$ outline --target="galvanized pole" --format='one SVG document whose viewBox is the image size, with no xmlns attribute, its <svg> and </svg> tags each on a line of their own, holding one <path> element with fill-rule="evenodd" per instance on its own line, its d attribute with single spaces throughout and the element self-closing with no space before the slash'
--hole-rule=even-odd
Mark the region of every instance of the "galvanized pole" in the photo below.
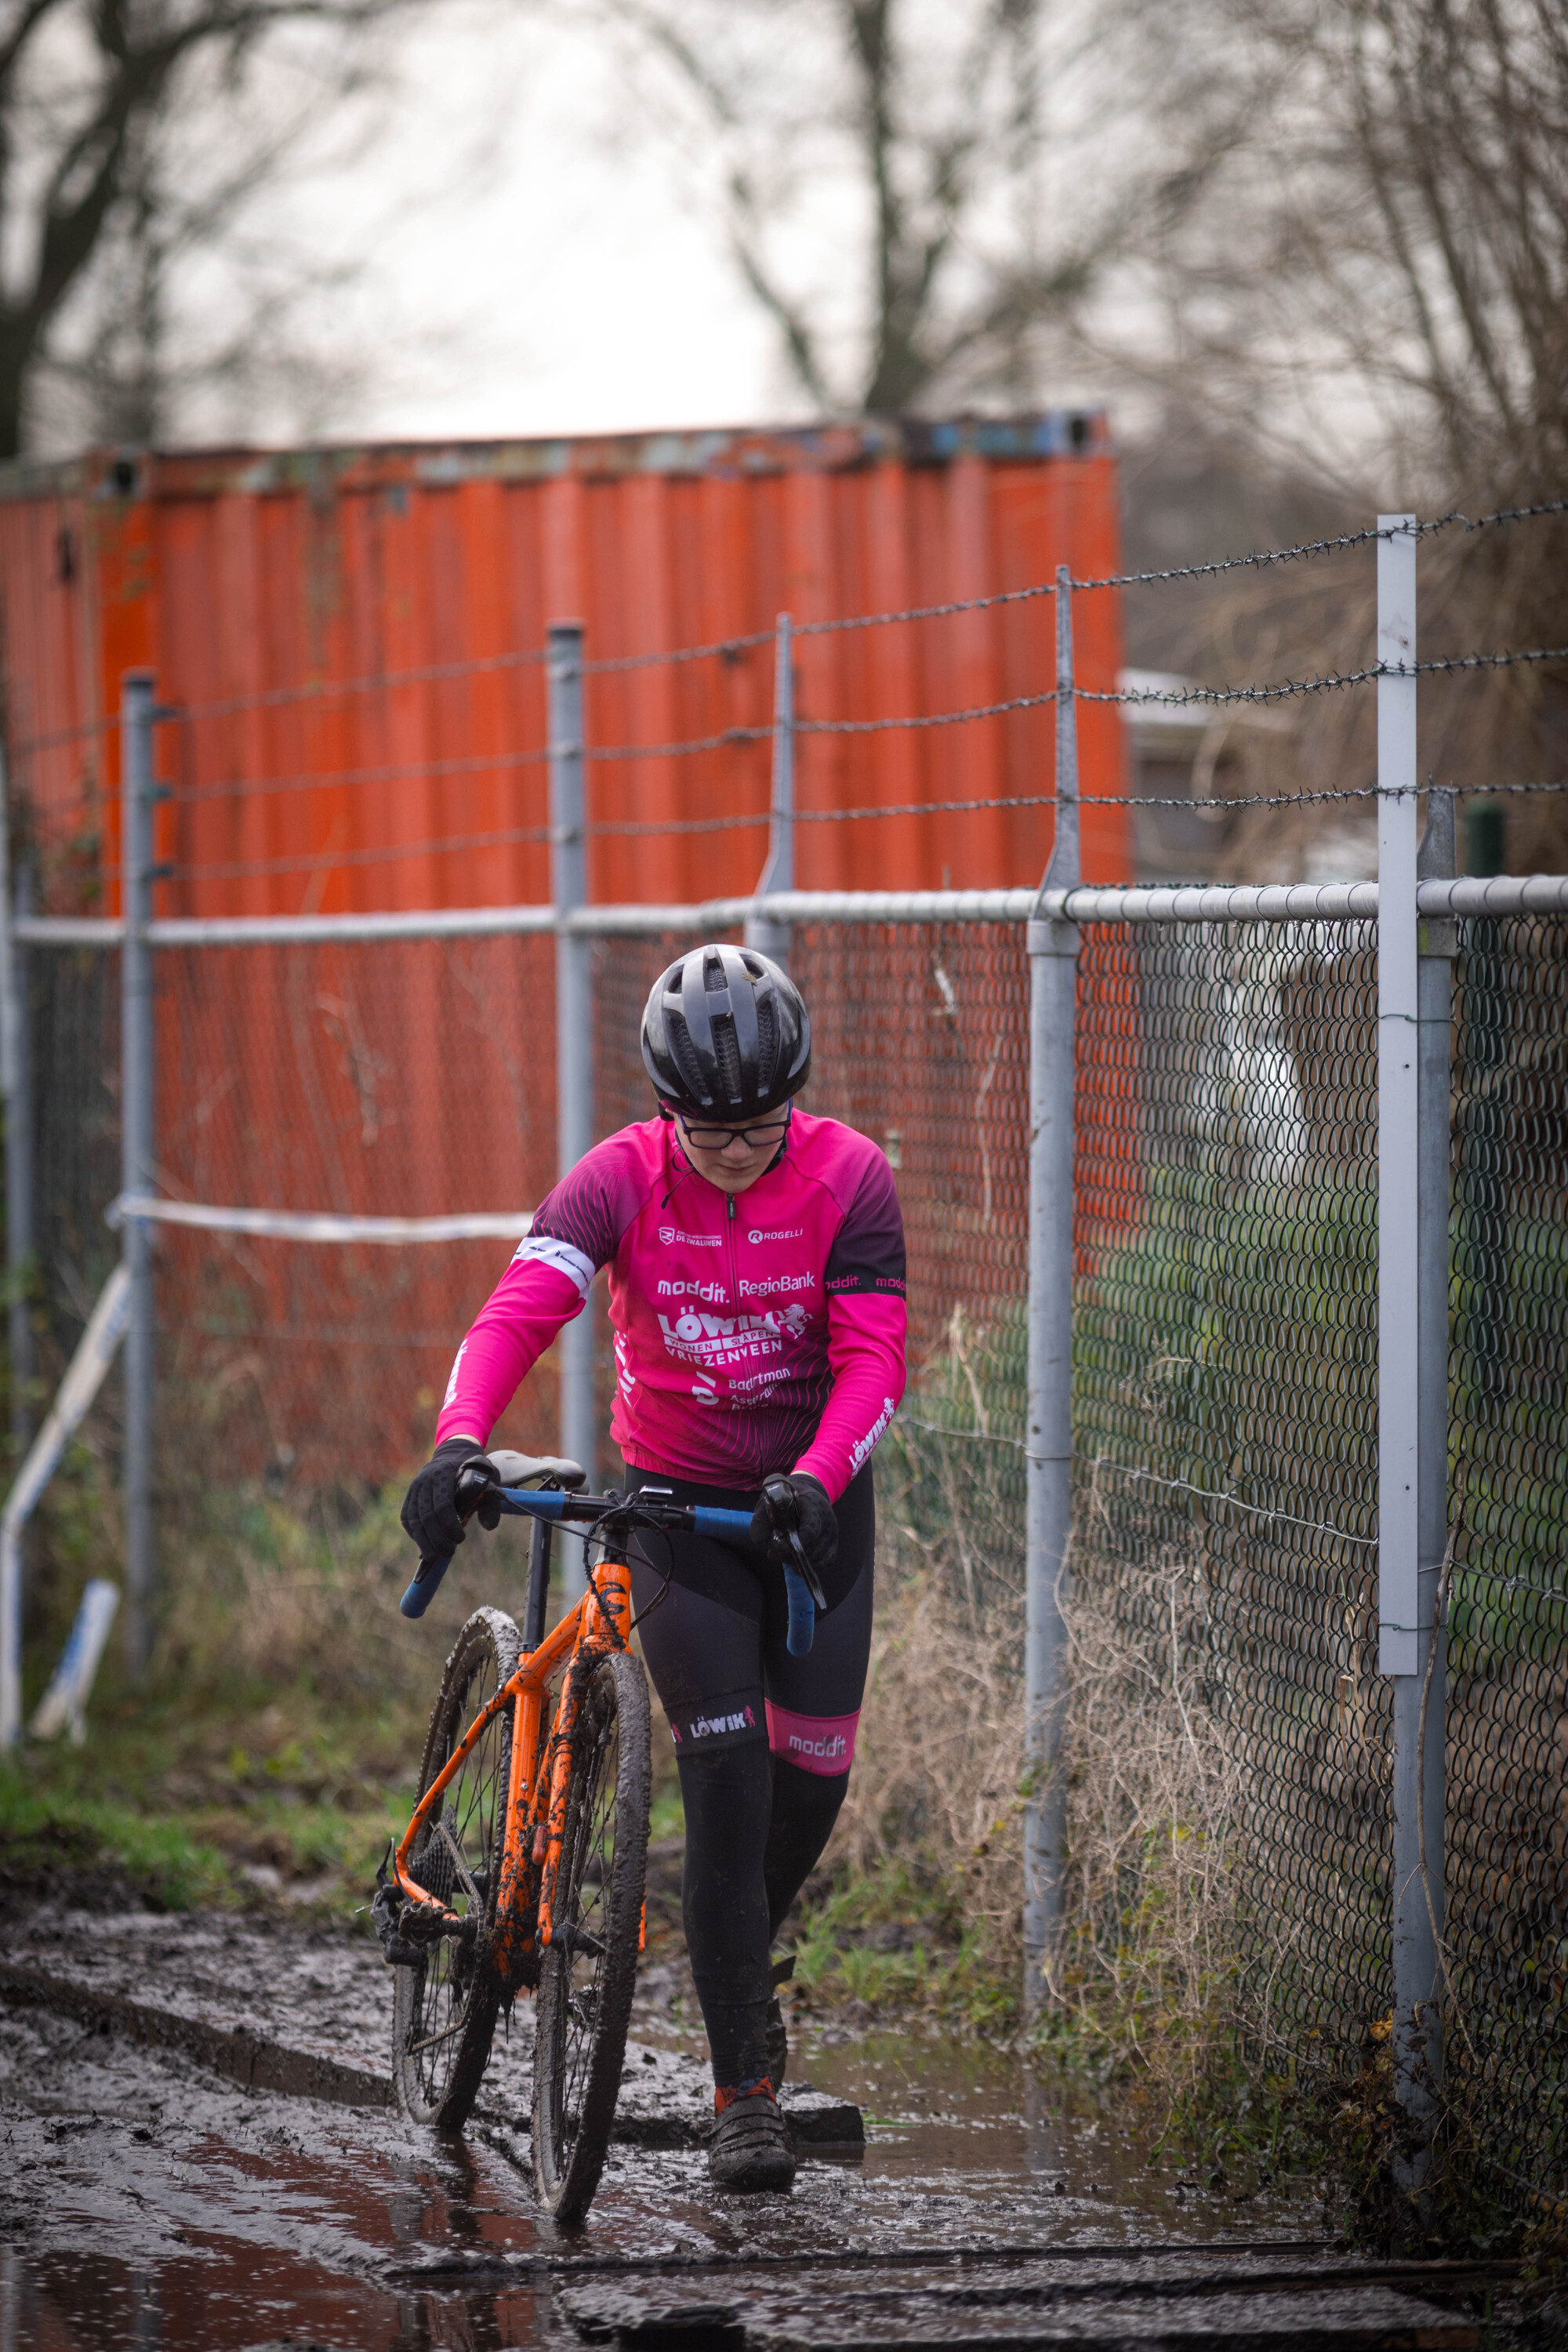
<svg viewBox="0 0 1568 2352">
<path fill-rule="evenodd" d="M 1415 901 L 1417 829 L 1415 518 L 1385 514 L 1378 521 L 1378 1330 L 1379 1672 L 1397 1677 L 1417 1673 L 1417 949 Z"/>
<path fill-rule="evenodd" d="M 1024 1822 L 1025 2013 L 1037 2014 L 1053 1988 L 1061 1926 L 1067 1806 L 1060 1757 L 1060 1674 L 1066 1642 L 1059 1596 L 1071 1522 L 1071 1411 L 1074 1049 L 1078 926 L 1036 918 L 1026 927 L 1031 987 L 1026 1545 L 1026 1753 L 1028 1787 Z M 1057 580 L 1058 669 L 1056 818 L 1054 844 L 1040 890 L 1072 887 L 1080 881 L 1077 739 L 1069 573 L 1062 567 Z"/>
<path fill-rule="evenodd" d="M 121 876 L 125 923 L 121 986 L 121 1191 L 130 1195 L 153 1191 L 154 1108 L 153 1007 L 151 951 L 145 929 L 152 919 L 154 683 L 150 671 L 124 672 L 121 691 Z M 130 1283 L 129 1318 L 124 1346 L 126 1562 L 127 1604 L 124 1622 L 127 1664 L 133 1677 L 143 1674 L 150 1659 L 154 1580 L 153 1475 L 155 1360 L 152 1232 L 147 1221 L 127 1216 L 122 1232 L 122 1259 Z"/>
<path fill-rule="evenodd" d="M 1447 1447 L 1448 1442 L 1451 973 L 1458 926 L 1447 919 L 1418 924 L 1417 1348 L 1418 1545 L 1416 1672 L 1394 1681 L 1394 2084 L 1405 2124 L 1393 2150 L 1395 2186 L 1411 2203 L 1420 2197 L 1428 2167 L 1430 2137 L 1441 2087 L 1442 2043 L 1439 2000 L 1445 1901 L 1446 1628 L 1437 1621 L 1439 1591 L 1448 1538 Z M 1435 791 L 1428 793 L 1428 822 L 1418 860 L 1420 879 L 1449 879 L 1456 869 L 1453 795 Z"/>
<path fill-rule="evenodd" d="M 1393 1677 L 1394 1740 L 1391 1774 L 1394 2096 L 1403 2116 L 1394 2152 L 1394 2179 L 1408 2199 L 1420 2189 L 1436 2088 L 1425 2047 L 1436 1966 L 1421 1848 L 1419 1708 L 1430 1619 L 1421 1594 L 1422 1439 L 1430 1372 L 1423 1342 L 1436 1338 L 1425 1299 L 1422 1095 L 1422 1045 L 1418 959 L 1415 540 L 1412 515 L 1379 516 L 1378 568 L 1378 1335 L 1379 1671 Z M 1443 1378 L 1447 1370 L 1445 1282 Z"/>
<path fill-rule="evenodd" d="M 564 1177 L 594 1142 L 593 941 L 565 929 L 566 918 L 587 902 L 584 773 L 583 624 L 568 620 L 552 624 L 549 630 L 549 705 L 552 897 L 556 925 L 557 1171 Z M 586 1308 L 563 1330 L 561 1339 L 561 1444 L 563 1453 L 582 1465 L 595 1484 L 596 1446 L 593 1328 Z"/>
<path fill-rule="evenodd" d="M 772 782 L 769 851 L 756 887 L 757 898 L 792 890 L 795 887 L 795 711 L 792 622 L 789 614 L 780 614 L 776 625 Z M 747 919 L 744 942 L 787 968 L 791 940 L 791 928 L 759 912 Z"/>
<path fill-rule="evenodd" d="M 32 1107 L 31 1103 L 29 995 L 26 953 L 16 944 L 12 918 L 28 911 L 28 877 L 25 866 L 11 872 L 9 778 L 0 745 L 0 1090 L 4 1097 L 5 1163 L 7 1328 L 9 1415 L 14 1460 L 20 1463 L 31 1436 L 31 1387 L 35 1367 L 27 1292 L 34 1246 Z"/>
</svg>

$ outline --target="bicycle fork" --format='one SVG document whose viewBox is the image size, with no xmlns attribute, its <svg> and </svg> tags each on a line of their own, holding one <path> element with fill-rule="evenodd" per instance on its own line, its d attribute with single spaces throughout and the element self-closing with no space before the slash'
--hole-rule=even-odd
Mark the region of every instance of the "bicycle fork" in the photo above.
<svg viewBox="0 0 1568 2352">
<path fill-rule="evenodd" d="M 569 1664 L 557 1720 L 548 1748 L 548 1782 L 541 1767 L 543 1686 L 525 1685 L 516 1696 L 500 1916 L 502 1930 L 494 1957 L 499 1974 L 510 1992 L 537 1976 L 537 1957 L 552 1945 L 554 1905 L 571 1793 L 573 1753 L 584 1688 L 603 1657 L 626 1646 L 631 1624 L 629 1575 L 625 1556 L 609 1555 L 601 1566 L 605 1574 L 592 1576 L 584 1607 L 602 1621 L 605 1637 L 580 1639 Z M 526 1782 L 532 1781 L 532 1802 L 524 1805 Z M 540 1796 L 547 1786 L 548 1801 L 542 1808 Z"/>
</svg>

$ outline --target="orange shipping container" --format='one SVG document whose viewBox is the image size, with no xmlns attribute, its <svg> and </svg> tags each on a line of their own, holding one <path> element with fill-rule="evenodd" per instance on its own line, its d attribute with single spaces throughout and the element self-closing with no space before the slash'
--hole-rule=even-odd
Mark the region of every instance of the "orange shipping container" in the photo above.
<svg viewBox="0 0 1568 2352">
<path fill-rule="evenodd" d="M 770 749 L 772 625 L 782 609 L 800 624 L 797 880 L 802 887 L 988 887 L 1037 879 L 1050 845 L 1047 807 L 935 812 L 942 802 L 1037 798 L 1052 791 L 1055 725 L 1050 704 L 970 723 L 814 735 L 812 722 L 930 717 L 1039 694 L 1055 683 L 1054 603 L 1045 596 L 889 626 L 816 632 L 816 623 L 964 600 L 1117 568 L 1116 477 L 1103 417 L 1061 412 L 1045 417 L 310 452 L 107 456 L 8 469 L 0 482 L 0 585 L 13 787 L 29 801 L 52 903 L 118 908 L 115 712 L 123 669 L 145 665 L 180 719 L 163 730 L 159 759 L 174 796 L 160 813 L 161 915 L 284 913 L 541 901 L 549 896 L 545 684 L 540 656 L 552 618 L 582 617 L 590 665 L 716 645 L 709 658 L 593 669 L 586 682 L 592 898 L 673 901 L 750 889 L 763 860 Z M 1113 687 L 1120 650 L 1118 598 L 1103 592 L 1076 600 L 1077 670 L 1084 687 Z M 1082 791 L 1122 789 L 1119 713 L 1080 707 Z M 1085 877 L 1125 878 L 1124 811 L 1085 810 Z M 839 824 L 810 815 L 850 807 L 925 811 Z M 644 831 L 717 816 L 754 819 L 718 833 Z"/>
<path fill-rule="evenodd" d="M 985 887 L 1037 881 L 1051 845 L 1055 708 L 1055 600 L 1038 595 L 881 626 L 816 625 L 981 598 L 1117 568 L 1115 469 L 1102 419 L 1063 415 L 1021 421 L 314 453 L 96 456 L 0 478 L 0 591 L 11 772 L 47 910 L 118 912 L 119 681 L 127 667 L 150 667 L 168 717 L 157 731 L 159 915 L 212 917 L 543 903 L 551 891 L 544 638 L 554 617 L 584 619 L 590 897 L 654 904 L 748 892 L 765 857 L 776 614 L 792 613 L 797 638 L 797 881 L 806 888 Z M 555 1176 L 553 941 L 541 938 L 160 950 L 157 959 L 157 1181 L 176 1199 L 292 1211 L 414 1215 L 531 1208 Z M 505 1257 L 505 1244 L 328 1250 L 174 1230 L 159 1243 L 159 1321 L 183 1418 L 236 1466 L 289 1463 L 295 1477 L 376 1476 L 422 1445 L 456 1339 Z M 1020 959 L 982 940 L 808 940 L 795 941 L 822 1027 L 816 1096 L 898 1152 L 910 1229 L 918 1346 L 935 1345 L 953 1309 L 1005 1314 L 1022 1288 L 1026 983 Z M 670 940 L 605 942 L 595 965 L 599 1125 L 646 1112 L 635 1016 Z M 73 1265 L 111 1245 L 100 1223 L 114 1171 L 83 1160 L 58 1087 L 37 1091 L 47 1216 Z M 1119 599 L 1103 592 L 1076 599 L 1078 677 L 1092 690 L 1115 684 Z M 1119 712 L 1080 706 L 1080 784 L 1089 796 L 1122 789 Z M 1125 877 L 1121 810 L 1084 810 L 1087 878 Z M 1028 705 L 977 721 L 814 733 L 817 723 L 933 718 L 1006 700 Z M 542 1384 L 531 1383 L 510 1434 L 553 1444 Z M 113 1116 L 113 1047 L 104 1028 L 99 1126 Z M 113 992 L 55 956 L 51 985 Z M 79 1062 L 96 1013 L 60 1025 Z M 973 800 L 1034 803 L 958 813 L 935 804 Z M 907 812 L 829 822 L 851 807 Z"/>
</svg>

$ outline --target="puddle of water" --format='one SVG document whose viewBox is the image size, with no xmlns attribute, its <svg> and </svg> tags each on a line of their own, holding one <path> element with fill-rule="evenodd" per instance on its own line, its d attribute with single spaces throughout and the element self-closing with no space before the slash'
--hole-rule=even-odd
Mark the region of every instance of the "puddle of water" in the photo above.
<svg viewBox="0 0 1568 2352">
<path fill-rule="evenodd" d="M 1183 2170 L 1170 2158 L 1150 2165 L 1147 2127 L 1125 2099 L 1058 2078 L 1040 2081 L 1019 2061 L 990 2046 L 915 2028 L 853 2032 L 830 2025 L 824 2035 L 807 2030 L 793 2037 L 790 2077 L 861 2106 L 868 2145 L 858 2166 L 868 2211 L 880 2205 L 878 2189 L 896 2186 L 934 2203 L 953 2200 L 973 2210 L 987 2238 L 999 2204 L 1031 2242 L 1043 2231 L 1050 2242 L 1115 2244 L 1151 2239 L 1174 2245 L 1287 2236 L 1313 2239 L 1323 2231 L 1320 2201 L 1303 2189 L 1237 2196 Z M 644 2019 L 637 2028 L 644 2040 L 704 2055 L 706 2045 L 675 2026 Z"/>
<path fill-rule="evenodd" d="M 553 2313 L 549 2283 L 504 2272 L 534 2260 L 792 2258 L 858 2249 L 886 2257 L 918 2246 L 948 2252 L 1314 2237 L 1315 2207 L 1278 2197 L 1240 2209 L 1221 2194 L 1175 2197 L 1173 2172 L 1149 2170 L 1127 2118 L 1107 2103 L 1043 2090 L 995 2052 L 900 2031 L 829 2041 L 804 2033 L 793 2073 L 866 2110 L 868 2145 L 859 2162 L 807 2158 L 788 2198 L 734 2200 L 711 2191 L 700 2151 L 615 2147 L 585 2229 L 568 2235 L 539 2217 L 527 2179 L 527 2139 L 514 2128 L 526 2089 L 522 2050 L 502 2045 L 467 2140 L 445 2145 L 388 2116 L 241 2091 L 178 2057 L 154 2056 L 62 2018 L 0 2012 L 0 2352 L 99 2352 L 127 2346 L 228 2352 L 285 2340 L 367 2351 L 500 2352 L 501 2347 L 575 2342 Z M 636 2031 L 668 2049 L 690 2038 L 645 2014 Z M 460 2273 L 473 2264 L 487 2276 L 467 2288 Z"/>
</svg>

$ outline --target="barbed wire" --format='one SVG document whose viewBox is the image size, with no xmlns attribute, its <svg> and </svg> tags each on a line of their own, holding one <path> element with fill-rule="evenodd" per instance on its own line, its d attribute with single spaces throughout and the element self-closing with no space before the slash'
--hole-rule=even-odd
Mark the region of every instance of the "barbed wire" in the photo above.
<svg viewBox="0 0 1568 2352">
<path fill-rule="evenodd" d="M 1438 786 L 1429 782 L 1409 787 L 1382 787 L 1375 783 L 1356 787 L 1335 787 L 1274 794 L 1216 794 L 1203 796 L 1079 793 L 1081 806 L 1143 807 L 1222 814 L 1251 807 L 1280 808 L 1364 800 L 1419 798 L 1434 790 L 1451 792 L 1462 797 L 1568 792 L 1568 781 L 1531 782 L 1466 784 L 1451 782 Z"/>
<path fill-rule="evenodd" d="M 1079 806 L 1142 808 L 1227 817 L 1250 809 L 1279 809 L 1415 797 L 1438 788 L 1466 798 L 1568 794 L 1568 779 L 1380 788 L 1376 783 L 1288 793 L 1226 795 L 1199 799 L 1169 794 L 1078 794 Z M 370 848 L 213 864 L 174 865 L 156 878 L 172 881 L 236 880 L 286 873 L 328 871 L 486 848 L 551 843 L 552 828 L 535 825 Z M 795 824 L 826 824 L 1056 807 L 1054 793 L 795 810 Z M 772 811 L 665 820 L 595 820 L 584 828 L 590 836 L 607 838 L 665 838 L 761 829 L 772 823 Z M 123 877 L 123 866 L 107 865 L 98 870 L 105 878 Z"/>
<path fill-rule="evenodd" d="M 176 805 L 190 805 L 262 795 L 278 795 L 328 787 L 352 788 L 374 783 L 432 779 L 545 763 L 552 755 L 547 749 L 524 751 L 483 753 L 426 761 L 254 779 L 172 788 L 171 798 Z M 107 806 L 123 796 L 117 791 L 100 795 Z"/>
<path fill-rule="evenodd" d="M 547 650 L 531 648 L 334 680 L 317 680 L 200 703 L 174 701 L 158 706 L 154 715 L 159 723 L 195 721 L 295 704 L 304 704 L 542 665 L 548 659 Z M 20 740 L 12 749 L 16 759 L 119 730 L 122 722 L 119 711 Z"/>
<path fill-rule="evenodd" d="M 1088 578 L 1072 577 L 1068 584 L 1075 593 L 1211 578 L 1237 570 L 1257 569 L 1310 559 L 1322 554 L 1341 551 L 1394 535 L 1392 531 L 1371 527 L 1357 531 L 1200 563 Z"/>
<path fill-rule="evenodd" d="M 797 735 L 856 735 L 893 730 L 914 730 L 961 724 L 1054 703 L 1058 698 L 1054 689 L 1041 693 L 1016 697 L 948 712 L 863 719 L 796 719 L 793 731 Z M 704 753 L 771 739 L 775 730 L 772 725 L 730 728 L 716 735 L 676 742 L 605 747 L 582 746 L 582 758 L 591 761 L 616 761 L 670 758 Z"/>
<path fill-rule="evenodd" d="M 778 634 L 776 626 L 701 645 L 668 651 L 583 660 L 576 667 L 583 676 L 624 673 L 657 666 L 689 663 L 708 658 L 729 658 L 774 641 Z"/>
<path fill-rule="evenodd" d="M 100 737 L 120 729 L 120 719 L 117 713 L 111 716 L 82 720 L 31 737 L 23 738 L 10 747 L 12 758 L 18 761 L 36 753 L 58 749 L 96 737 Z"/>
<path fill-rule="evenodd" d="M 1553 499 L 1499 509 L 1475 519 L 1457 510 L 1400 529 L 1373 527 L 1202 563 L 1069 580 L 1075 593 L 1213 578 L 1230 572 L 1305 561 L 1399 535 L 1431 536 L 1458 525 L 1469 533 L 1502 524 L 1568 514 L 1568 499 Z M 194 721 L 541 665 L 549 659 L 548 648 L 530 648 L 337 680 L 321 680 L 198 703 L 166 706 L 162 719 Z M 944 603 L 795 624 L 794 635 L 810 636 L 946 617 L 1056 594 L 1053 581 Z M 663 652 L 588 659 L 580 665 L 583 673 L 604 675 L 734 655 L 773 641 L 777 629 L 767 629 Z M 1183 695 L 1147 695 L 1144 699 L 1161 701 L 1278 698 L 1362 681 L 1375 670 L 1256 689 L 1197 689 Z M 16 758 L 108 733 L 121 726 L 116 713 L 22 739 L 12 749 Z M 711 748 L 771 733 L 771 728 L 731 730 L 691 746 L 668 746 L 668 756 L 684 749 Z M 657 755 L 662 747 L 595 754 L 605 758 Z M 1559 658 L 1552 654 L 1510 656 L 1514 660 Z M 1448 667 L 1486 667 L 1488 656 Z M 1097 698 L 1110 700 L 1133 698 L 1106 694 Z M 856 723 L 838 722 L 846 732 Z"/>
<path fill-rule="evenodd" d="M 1429 658 L 1411 665 L 1375 664 L 1360 670 L 1258 686 L 1073 689 L 1077 700 L 1130 708 L 1220 707 L 1285 700 L 1349 688 L 1386 677 L 1447 674 L 1568 659 L 1568 647 Z M 174 788 L 172 798 L 180 805 L 367 783 L 430 779 L 546 763 L 552 754 L 547 748 L 525 751 L 482 753 L 444 760 Z M 807 735 L 858 735 L 950 726 L 1046 706 L 1058 699 L 1054 689 L 947 712 L 864 719 L 798 719 L 794 732 Z M 616 762 L 700 755 L 770 740 L 773 727 L 747 725 L 694 740 L 638 745 L 580 747 L 585 761 Z M 1126 796 L 1095 796 L 1104 804 L 1143 805 Z M 121 797 L 115 791 L 99 796 L 106 807 Z"/>
<path fill-rule="evenodd" d="M 235 715 L 294 703 L 304 704 L 470 677 L 477 677 L 542 665 L 549 657 L 544 648 L 529 648 L 362 676 L 340 680 L 311 680 L 291 688 L 270 688 L 202 703 L 176 702 L 161 707 L 159 716 L 164 720 L 184 723 Z"/>
<path fill-rule="evenodd" d="M 1568 793 L 1568 780 L 1499 783 L 1423 785 L 1388 789 L 1373 784 L 1271 794 L 1217 795 L 1202 799 L 1169 794 L 1077 794 L 1079 805 L 1162 809 L 1222 814 L 1255 807 L 1278 808 L 1322 803 L 1421 796 L 1436 788 L 1467 797 Z M 847 822 L 880 818 L 1055 807 L 1055 793 L 851 806 L 844 809 L 795 809 L 792 819 L 796 824 Z M 595 822 L 587 827 L 590 834 L 628 837 L 710 833 L 762 827 L 771 822 L 771 811 L 692 819 Z"/>
<path fill-rule="evenodd" d="M 1468 532 L 1505 522 L 1568 513 L 1568 500 L 1559 499 L 1498 510 L 1472 520 L 1456 509 L 1432 520 L 1397 528 L 1369 527 L 1361 530 L 1194 565 L 1184 565 L 1090 578 L 1071 578 L 1069 585 L 1076 592 L 1207 578 L 1241 569 L 1262 568 L 1348 550 L 1373 541 L 1405 536 L 1419 538 L 1434 535 L 1459 523 Z"/>
<path fill-rule="evenodd" d="M 1016 697 L 958 710 L 927 715 L 858 720 L 796 720 L 795 732 L 799 734 L 851 735 L 901 730 L 919 730 L 968 722 L 1057 702 L 1058 695 L 1054 689 L 1036 694 Z"/>
<path fill-rule="evenodd" d="M 1212 577 L 1238 569 L 1259 568 L 1302 561 L 1405 534 L 1401 530 L 1374 527 L 1203 563 L 1088 578 L 1070 577 L 1068 584 L 1074 592 Z M 824 620 L 793 622 L 792 635 L 802 637 L 953 616 L 1016 603 L 1055 596 L 1058 583 L 1053 580 L 1027 584 L 1020 588 L 931 604 Z M 1568 499 L 1499 510 L 1473 520 L 1456 510 L 1414 526 L 1414 536 L 1426 537 L 1458 524 L 1471 531 L 1501 522 L 1568 513 Z M 639 667 L 658 662 L 698 658 L 762 643 L 777 635 L 773 631 L 671 654 L 632 656 L 615 662 L 584 664 L 584 669 Z"/>
<path fill-rule="evenodd" d="M 792 623 L 793 636 L 818 635 L 948 617 L 1021 602 L 1056 596 L 1058 583 L 1053 580 L 1017 588 L 921 606 L 816 621 Z"/>
<path fill-rule="evenodd" d="M 356 867 L 479 849 L 551 842 L 552 830 L 550 826 L 532 826 L 368 848 L 263 859 L 205 864 L 175 864 L 160 870 L 154 879 L 184 882 L 234 880 L 279 874 L 331 871 L 340 867 Z M 123 865 L 103 866 L 104 875 L 124 877 Z"/>
<path fill-rule="evenodd" d="M 853 806 L 840 809 L 794 809 L 791 820 L 796 824 L 851 822 L 866 819 L 1052 806 L 1055 794 L 1028 794 Z M 595 822 L 587 827 L 589 834 L 627 837 L 709 833 L 759 827 L 772 823 L 772 811 L 693 819 Z"/>
<path fill-rule="evenodd" d="M 670 758 L 699 754 L 771 739 L 775 730 L 771 726 L 733 727 L 711 736 L 682 741 L 640 745 L 600 747 L 584 744 L 580 749 L 584 761 L 604 762 Z"/>
<path fill-rule="evenodd" d="M 1268 703 L 1345 688 L 1386 677 L 1405 677 L 1568 660 L 1568 647 L 1433 658 L 1401 664 L 1378 663 L 1349 673 L 1324 673 L 1310 678 L 1246 687 L 1194 687 L 1179 688 L 1131 688 L 1100 690 L 1075 688 L 1077 700 L 1131 707 L 1211 707 L 1249 703 Z"/>
<path fill-rule="evenodd" d="M 1568 514 L 1568 499 L 1558 499 L 1499 509 L 1473 520 L 1456 509 L 1428 523 L 1417 523 L 1415 535 L 1422 536 L 1436 532 L 1458 523 L 1468 532 L 1507 522 Z"/>
</svg>

